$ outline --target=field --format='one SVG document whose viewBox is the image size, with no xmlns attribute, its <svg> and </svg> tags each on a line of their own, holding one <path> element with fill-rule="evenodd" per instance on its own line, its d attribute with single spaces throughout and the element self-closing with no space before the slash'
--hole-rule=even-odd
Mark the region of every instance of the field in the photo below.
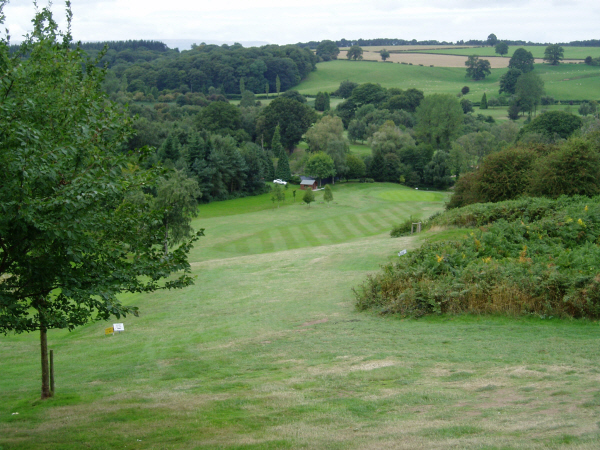
<svg viewBox="0 0 600 450">
<path fill-rule="evenodd" d="M 39 365 L 37 334 L 0 337 L 0 447 L 4 449 L 302 449 L 561 448 L 572 445 L 581 450 L 599 447 L 600 377 L 600 329 L 597 323 L 532 317 L 523 319 L 470 317 L 429 318 L 422 320 L 387 319 L 354 311 L 351 288 L 403 248 L 410 250 L 424 240 L 461 235 L 453 230 L 397 239 L 386 236 L 391 224 L 411 214 L 426 216 L 440 209 L 445 194 L 416 191 L 390 184 L 353 184 L 334 187 L 335 204 L 329 207 L 318 202 L 310 207 L 290 202 L 274 210 L 267 196 L 204 205 L 195 226 L 206 228 L 206 236 L 192 255 L 196 285 L 186 290 L 125 298 L 141 308 L 141 318 L 124 318 L 125 333 L 104 337 L 105 323 L 92 324 L 73 331 L 50 331 L 49 346 L 55 351 L 58 396 L 45 402 L 38 401 Z"/>
<path fill-rule="evenodd" d="M 466 98 L 478 102 L 485 91 L 489 98 L 498 94 L 500 76 L 505 73 L 506 69 L 493 69 L 491 75 L 485 79 L 477 82 L 465 79 L 465 68 L 434 67 L 375 62 L 338 60 L 317 64 L 317 71 L 311 73 L 297 88 L 301 93 L 313 95 L 320 91 L 334 92 L 342 80 L 350 80 L 358 83 L 375 82 L 387 88 L 396 87 L 403 89 L 414 88 L 423 90 L 425 94 L 440 93 L 457 94 L 466 84 L 472 89 Z M 600 67 L 592 67 L 581 64 L 563 64 L 555 66 L 537 64 L 534 69 L 544 81 L 547 94 L 558 100 L 572 100 L 593 99 L 600 100 Z"/>
<path fill-rule="evenodd" d="M 486 46 L 488 47 L 461 48 L 457 48 L 417 49 L 407 50 L 413 52 L 417 51 L 419 52 L 440 54 L 453 55 L 460 55 L 465 56 L 476 55 L 482 57 L 497 57 L 494 47 Z M 596 47 L 577 47 L 563 46 L 565 60 L 584 60 L 587 56 L 600 57 L 600 49 Z M 509 51 L 505 58 L 510 58 L 514 52 L 519 48 L 523 48 L 531 53 L 536 59 L 543 59 L 546 46 L 509 46 Z M 388 50 L 396 51 L 396 47 Z"/>
</svg>

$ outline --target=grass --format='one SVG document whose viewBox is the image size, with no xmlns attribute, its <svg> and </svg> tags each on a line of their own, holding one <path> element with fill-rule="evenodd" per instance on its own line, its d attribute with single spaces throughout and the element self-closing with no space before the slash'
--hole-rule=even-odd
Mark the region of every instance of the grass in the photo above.
<svg viewBox="0 0 600 450">
<path fill-rule="evenodd" d="M 383 262 L 394 258 L 399 249 L 411 249 L 435 235 L 426 233 L 415 238 L 389 239 L 385 225 L 401 216 L 400 211 L 426 216 L 440 208 L 443 195 L 408 190 L 393 184 L 356 184 L 334 187 L 335 205 L 289 205 L 276 210 L 257 210 L 252 198 L 203 206 L 195 226 L 207 228 L 207 236 L 192 256 L 196 285 L 185 290 L 130 296 L 123 300 L 141 307 L 141 317 L 122 319 L 126 332 L 105 338 L 103 322 L 68 331 L 50 331 L 49 342 L 55 353 L 57 397 L 45 402 L 39 401 L 38 335 L 0 336 L 0 447 L 4 449 L 191 449 L 556 448 L 575 443 L 580 450 L 598 448 L 600 327 L 594 322 L 482 317 L 435 317 L 418 320 L 384 319 L 354 310 L 351 289 Z M 271 250 L 251 254 L 240 248 L 224 250 L 235 239 L 247 239 L 249 247 L 271 235 Z M 303 246 L 282 246 L 305 238 Z M 313 246 L 304 232 L 317 236 Z M 228 203 L 235 215 L 218 215 L 228 211 Z"/>
<path fill-rule="evenodd" d="M 418 49 L 412 49 L 407 51 L 412 52 L 442 54 L 458 55 L 465 56 L 476 55 L 482 57 L 486 56 L 493 57 L 499 56 L 495 51 L 494 47 L 487 46 L 485 47 L 463 48 L 427 49 L 422 50 Z M 575 59 L 584 60 L 587 56 L 600 57 L 600 49 L 592 47 L 577 47 L 563 46 L 564 52 L 564 59 Z M 510 58 L 517 49 L 522 48 L 532 53 L 535 58 L 544 58 L 544 53 L 547 46 L 522 46 L 510 45 L 508 54 L 504 56 Z M 403 50 L 400 46 L 399 50 Z"/>
<path fill-rule="evenodd" d="M 427 94 L 438 93 L 457 94 L 466 85 L 470 87 L 470 93 L 465 97 L 474 101 L 480 101 L 483 93 L 487 93 L 488 99 L 497 95 L 499 88 L 499 79 L 508 69 L 492 69 L 491 75 L 485 79 L 477 82 L 465 78 L 465 68 L 415 66 L 400 64 L 387 64 L 368 62 L 338 60 L 317 64 L 318 68 L 295 88 L 303 94 L 315 94 L 319 91 L 334 92 L 342 80 L 350 80 L 358 83 L 375 82 L 387 88 L 394 87 L 403 89 L 414 88 L 422 90 Z M 593 99 L 600 100 L 600 67 L 593 67 L 581 64 L 563 64 L 556 66 L 536 64 L 535 69 L 545 83 L 546 93 L 558 100 L 572 100 Z"/>
</svg>

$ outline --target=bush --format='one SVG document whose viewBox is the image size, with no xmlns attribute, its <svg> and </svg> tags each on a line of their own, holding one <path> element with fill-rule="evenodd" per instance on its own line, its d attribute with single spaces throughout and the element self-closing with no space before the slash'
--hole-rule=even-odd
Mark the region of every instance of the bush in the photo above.
<svg viewBox="0 0 600 450">
<path fill-rule="evenodd" d="M 572 317 L 586 317 L 596 319 L 600 317 L 600 248 L 597 244 L 600 240 L 600 198 L 562 197 L 556 200 L 544 199 L 530 199 L 490 204 L 478 204 L 443 214 L 433 220 L 431 224 L 481 225 L 462 240 L 429 243 L 403 257 L 401 262 L 388 264 L 378 273 L 371 276 L 355 290 L 357 308 L 372 309 L 382 314 L 397 314 L 403 316 L 421 316 L 426 314 L 455 313 L 497 313 L 513 315 L 532 314 Z"/>
<path fill-rule="evenodd" d="M 412 225 L 415 221 L 411 215 L 408 219 L 392 228 L 390 232 L 390 236 L 393 237 L 400 237 L 411 233 Z"/>
</svg>

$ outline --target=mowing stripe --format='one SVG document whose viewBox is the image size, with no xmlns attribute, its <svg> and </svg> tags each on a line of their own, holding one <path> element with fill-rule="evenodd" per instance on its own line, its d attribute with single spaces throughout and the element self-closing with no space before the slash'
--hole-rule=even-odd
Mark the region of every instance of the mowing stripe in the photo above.
<svg viewBox="0 0 600 450">
<path fill-rule="evenodd" d="M 340 229 L 342 235 L 344 235 L 347 239 L 351 239 L 360 236 L 356 230 L 351 230 L 348 226 L 347 220 L 347 216 L 338 217 L 332 220 L 339 230 Z"/>
<path fill-rule="evenodd" d="M 319 240 L 315 237 L 315 235 L 311 233 L 308 227 L 309 226 L 300 226 L 302 227 L 298 227 L 304 238 L 309 244 L 311 246 L 317 246 L 321 245 Z"/>
<path fill-rule="evenodd" d="M 361 213 L 356 216 L 359 223 L 368 230 L 368 235 L 378 234 L 376 233 L 380 232 L 374 223 L 372 223 L 371 217 L 367 214 L 369 213 Z"/>
<path fill-rule="evenodd" d="M 308 232 L 312 234 L 316 242 L 318 242 L 317 246 L 324 245 L 326 242 L 326 237 L 321 235 L 321 231 L 315 223 L 311 223 L 306 225 Z"/>
<path fill-rule="evenodd" d="M 327 222 L 318 222 L 317 225 L 320 230 L 325 237 L 327 241 L 327 244 L 335 243 L 336 241 L 336 235 L 329 227 Z"/>
<path fill-rule="evenodd" d="M 271 234 L 271 230 L 267 230 L 269 231 L 262 232 L 257 235 L 260 237 L 263 248 L 263 253 L 270 253 L 275 251 L 275 247 L 273 241 L 273 237 Z"/>
<path fill-rule="evenodd" d="M 289 249 L 287 245 L 287 243 L 281 232 L 281 228 L 276 228 L 269 231 L 272 238 L 273 245 L 276 252 L 280 251 L 284 251 Z"/>
<path fill-rule="evenodd" d="M 367 236 L 369 236 L 373 234 L 370 230 L 361 223 L 360 218 L 358 214 L 353 214 L 347 216 L 349 223 L 351 223 L 359 232 L 360 230 L 360 235 Z"/>
<path fill-rule="evenodd" d="M 298 241 L 296 237 L 291 231 L 290 227 L 280 227 L 279 231 L 285 241 L 286 244 L 288 249 L 299 248 L 305 246 L 298 242 Z"/>
<path fill-rule="evenodd" d="M 390 227 L 390 225 L 385 219 L 381 217 L 380 211 L 376 211 L 378 212 L 370 212 L 365 215 L 369 217 L 370 217 L 372 221 L 379 230 L 382 230 Z"/>
</svg>

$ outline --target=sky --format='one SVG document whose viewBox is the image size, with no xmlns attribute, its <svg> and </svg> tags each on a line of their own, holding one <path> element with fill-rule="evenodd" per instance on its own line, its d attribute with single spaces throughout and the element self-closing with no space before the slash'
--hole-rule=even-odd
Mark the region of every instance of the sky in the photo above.
<svg viewBox="0 0 600 450">
<path fill-rule="evenodd" d="M 551 43 L 600 38 L 600 2 L 596 0 L 362 0 L 220 0 L 72 0 L 73 22 L 72 26 L 74 40 L 86 42 L 93 41 L 137 39 L 168 40 L 189 40 L 193 42 L 245 42 L 283 44 L 311 41 L 367 38 L 391 38 L 449 41 L 484 39 L 492 32 L 500 39 L 520 40 Z M 30 29 L 34 8 L 32 0 L 12 0 L 3 8 L 6 18 L 4 28 L 8 28 L 13 42 L 18 41 Z M 55 18 L 64 23 L 65 0 L 55 0 L 52 5 Z M 47 0 L 37 0 L 40 6 L 47 6 Z"/>
</svg>

